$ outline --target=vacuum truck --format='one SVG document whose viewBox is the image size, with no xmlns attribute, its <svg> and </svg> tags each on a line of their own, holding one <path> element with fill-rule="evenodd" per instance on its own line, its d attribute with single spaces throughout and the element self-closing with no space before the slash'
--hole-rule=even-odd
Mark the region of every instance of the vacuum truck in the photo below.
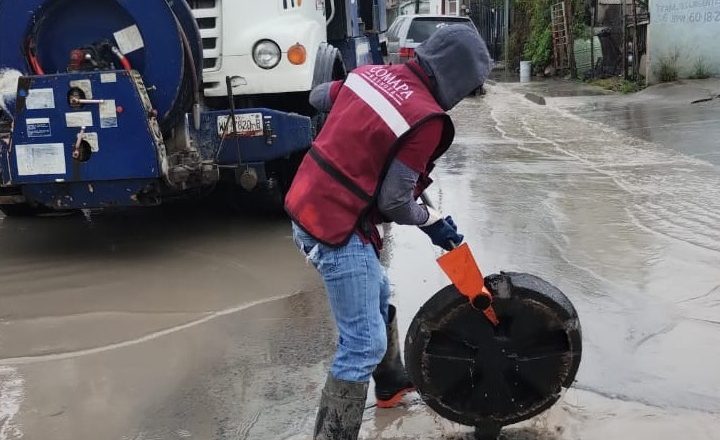
<svg viewBox="0 0 720 440">
<path fill-rule="evenodd" d="M 366 63 L 381 63 L 380 36 L 387 26 L 383 0 L 148 0 L 141 2 L 127 0 L 0 0 L 0 210 L 9 216 L 84 209 L 157 205 L 174 198 L 203 197 L 222 184 L 240 192 L 265 191 L 283 193 L 324 118 L 306 103 L 311 88 L 322 82 L 343 78 L 348 70 Z"/>
</svg>

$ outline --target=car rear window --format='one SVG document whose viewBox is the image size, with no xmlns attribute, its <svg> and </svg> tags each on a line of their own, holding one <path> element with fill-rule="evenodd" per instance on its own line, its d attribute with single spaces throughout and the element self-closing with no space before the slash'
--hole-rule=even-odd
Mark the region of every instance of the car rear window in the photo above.
<svg viewBox="0 0 720 440">
<path fill-rule="evenodd" d="M 397 40 L 398 38 L 398 32 L 401 26 L 404 21 L 404 17 L 399 17 L 399 18 L 395 20 L 388 30 L 387 33 L 387 37 L 390 39 Z"/>
<path fill-rule="evenodd" d="M 412 40 L 417 43 L 423 42 L 431 36 L 436 31 L 442 27 L 453 24 L 463 24 L 475 29 L 474 26 L 470 20 L 461 18 L 435 18 L 430 17 L 426 18 L 416 18 L 413 20 L 409 30 L 407 38 Z"/>
</svg>

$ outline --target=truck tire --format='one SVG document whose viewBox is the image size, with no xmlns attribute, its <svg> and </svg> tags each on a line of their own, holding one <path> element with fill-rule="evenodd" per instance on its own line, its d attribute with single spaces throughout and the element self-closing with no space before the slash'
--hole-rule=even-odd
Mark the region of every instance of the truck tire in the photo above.
<svg viewBox="0 0 720 440">
<path fill-rule="evenodd" d="M 321 84 L 337 80 L 344 80 L 347 76 L 347 71 L 341 54 L 339 50 L 333 46 L 327 43 L 321 43 L 318 52 L 315 65 L 312 87 L 315 87 Z M 327 117 L 327 113 L 323 112 L 318 112 L 311 116 L 315 135 L 319 133 Z"/>
<path fill-rule="evenodd" d="M 336 80 L 344 80 L 347 76 L 347 71 L 339 50 L 333 46 L 327 43 L 321 43 L 317 54 L 312 85 L 313 88 L 320 84 Z"/>
</svg>

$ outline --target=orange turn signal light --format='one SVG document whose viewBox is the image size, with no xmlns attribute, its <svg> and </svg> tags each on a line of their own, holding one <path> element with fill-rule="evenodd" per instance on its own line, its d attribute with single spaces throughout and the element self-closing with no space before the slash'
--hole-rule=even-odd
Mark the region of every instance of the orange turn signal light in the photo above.
<svg viewBox="0 0 720 440">
<path fill-rule="evenodd" d="M 305 63 L 307 58 L 307 53 L 305 47 L 298 43 L 289 48 L 287 52 L 287 56 L 290 63 L 296 65 L 300 65 Z"/>
</svg>

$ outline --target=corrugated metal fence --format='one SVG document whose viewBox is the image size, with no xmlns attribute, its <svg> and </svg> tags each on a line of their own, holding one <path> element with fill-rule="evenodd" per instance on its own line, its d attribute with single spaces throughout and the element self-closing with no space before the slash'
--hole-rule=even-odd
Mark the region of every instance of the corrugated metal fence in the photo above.
<svg viewBox="0 0 720 440">
<path fill-rule="evenodd" d="M 491 55 L 494 60 L 502 60 L 503 56 L 504 23 L 505 21 L 503 6 L 497 6 L 493 0 L 466 0 L 465 3 L 470 9 L 470 17 L 475 23 L 480 33 L 487 44 Z"/>
</svg>

